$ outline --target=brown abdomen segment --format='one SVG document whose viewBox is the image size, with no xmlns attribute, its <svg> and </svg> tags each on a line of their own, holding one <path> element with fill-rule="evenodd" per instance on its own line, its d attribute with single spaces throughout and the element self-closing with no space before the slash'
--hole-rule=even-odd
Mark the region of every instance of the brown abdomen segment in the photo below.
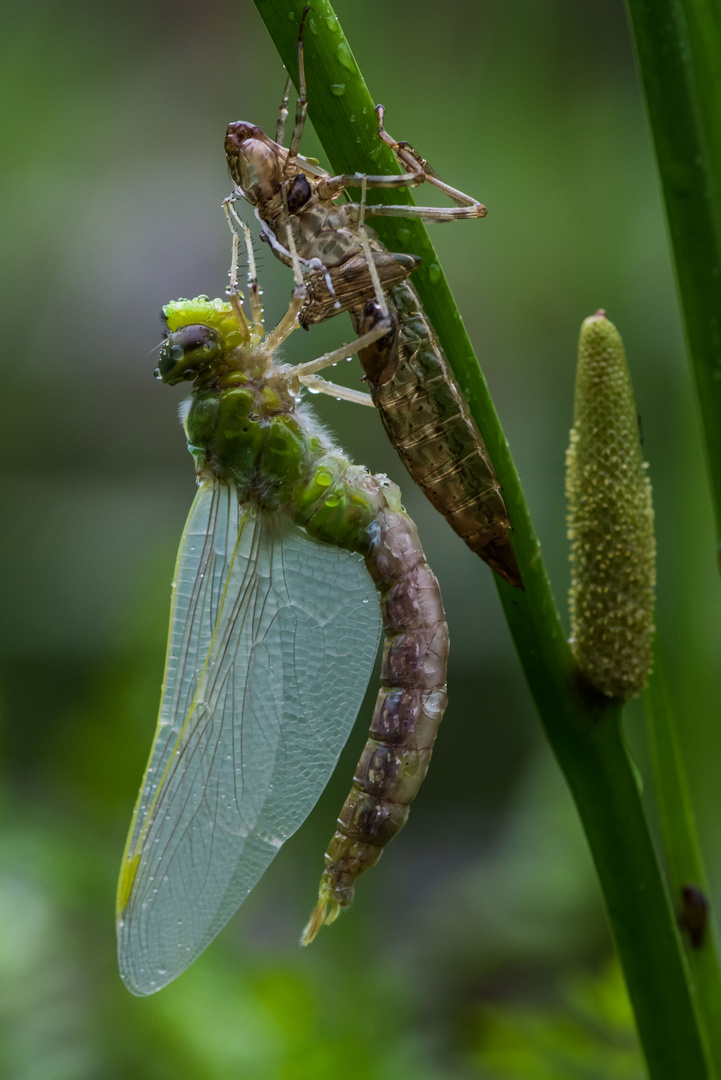
<svg viewBox="0 0 721 1080">
<path fill-rule="evenodd" d="M 412 286 L 407 282 L 390 289 L 387 297 L 398 320 L 396 341 L 390 335 L 359 353 L 373 399 L 388 435 L 413 479 L 467 545 L 497 573 L 513 585 L 522 588 L 522 581 L 510 538 L 510 520 L 497 477 L 480 434 Z M 358 333 L 368 332 L 380 314 L 372 302 L 352 315 Z"/>
<path fill-rule="evenodd" d="M 373 541 L 365 562 L 380 594 L 385 640 L 379 692 L 367 742 L 357 767 L 352 787 L 338 819 L 338 827 L 325 854 L 326 868 L 320 882 L 319 899 L 301 942 L 309 945 L 322 925 L 333 921 L 341 908 L 351 904 L 356 878 L 379 860 L 383 848 L 404 825 L 412 802 L 425 776 L 438 729 L 447 703 L 446 680 L 448 633 L 438 582 L 426 562 L 414 524 L 401 508 L 383 507 L 373 525 Z"/>
</svg>

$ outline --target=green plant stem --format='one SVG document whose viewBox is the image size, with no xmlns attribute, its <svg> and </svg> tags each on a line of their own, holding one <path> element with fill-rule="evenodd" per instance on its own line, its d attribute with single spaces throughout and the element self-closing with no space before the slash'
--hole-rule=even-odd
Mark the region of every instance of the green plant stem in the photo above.
<svg viewBox="0 0 721 1080">
<path fill-rule="evenodd" d="M 690 885 L 700 889 L 707 899 L 709 892 L 677 730 L 675 710 L 669 696 L 657 641 L 656 646 L 656 667 L 644 698 L 648 738 L 654 775 L 654 788 L 672 896 L 680 906 L 683 887 Z M 709 1059 L 713 1067 L 713 1075 L 721 1078 L 721 972 L 719 968 L 715 920 L 711 918 L 700 945 L 688 949 L 687 960 L 696 995 L 697 1010 L 704 1030 Z"/>
<path fill-rule="evenodd" d="M 413 279 L 493 458 L 514 525 L 514 544 L 525 587 L 523 592 L 497 579 L 497 586 L 516 647 L 548 737 L 571 790 L 593 854 L 651 1077 L 655 1080 L 703 1080 L 708 1076 L 679 936 L 651 840 L 633 768 L 622 737 L 620 706 L 579 684 L 513 460 L 469 340 L 424 227 L 418 222 L 399 219 L 373 219 L 373 226 L 389 248 L 420 254 L 424 264 Z M 373 103 L 328 0 L 314 0 L 305 32 L 309 114 L 335 171 L 398 172 L 394 156 L 377 138 Z M 297 80 L 296 43 L 303 1 L 254 0 L 289 73 Z M 407 193 L 372 193 L 380 201 L 412 201 Z"/>
<path fill-rule="evenodd" d="M 717 540 L 721 540 L 721 7 L 711 0 L 627 0 L 663 191 L 688 347 L 704 429 L 708 466 L 716 515 Z"/>
</svg>

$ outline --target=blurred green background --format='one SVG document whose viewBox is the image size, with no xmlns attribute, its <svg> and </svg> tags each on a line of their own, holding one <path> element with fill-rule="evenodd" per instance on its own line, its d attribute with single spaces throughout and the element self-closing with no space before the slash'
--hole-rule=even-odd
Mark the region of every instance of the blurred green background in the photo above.
<svg viewBox="0 0 721 1080">
<path fill-rule="evenodd" d="M 539 728 L 498 604 L 490 574 L 413 489 L 370 411 L 316 398 L 319 413 L 355 459 L 398 480 L 442 587 L 451 634 L 450 703 L 429 774 L 405 831 L 359 888 L 355 906 L 305 951 L 296 942 L 315 899 L 323 852 L 351 778 L 375 688 L 326 794 L 226 930 L 182 978 L 152 999 L 135 999 L 121 986 L 115 963 L 113 908 L 117 868 L 156 719 L 174 554 L 194 491 L 193 470 L 175 414 L 183 395 L 152 381 L 160 304 L 180 296 L 223 295 L 230 244 L 219 202 L 230 190 L 221 144 L 228 120 L 247 119 L 273 132 L 284 73 L 251 1 L 195 3 L 127 0 L 123 5 L 31 1 L 6 13 L 2 72 L 3 354 L 0 681 L 0 1076 L 21 1080 L 394 1078 L 638 1078 L 642 1074 L 599 893 L 568 795 Z M 659 622 L 714 894 L 720 891 L 719 583 L 696 412 L 689 382 L 653 158 L 622 3 L 599 0 L 484 1 L 337 0 L 336 11 L 392 134 L 415 143 L 445 179 L 488 204 L 487 220 L 434 227 L 432 235 L 482 362 L 518 464 L 562 610 L 568 584 L 563 481 L 578 329 L 583 318 L 603 306 L 626 340 L 654 488 L 659 548 Z M 306 360 L 352 335 L 346 319 L 290 339 L 287 360 Z M 268 319 L 280 316 L 289 295 L 290 275 L 258 244 Z M 644 768 L 640 707 L 630 707 L 627 726 Z M 309 129 L 303 152 L 324 156 Z M 359 386 L 355 363 L 341 374 Z"/>
</svg>

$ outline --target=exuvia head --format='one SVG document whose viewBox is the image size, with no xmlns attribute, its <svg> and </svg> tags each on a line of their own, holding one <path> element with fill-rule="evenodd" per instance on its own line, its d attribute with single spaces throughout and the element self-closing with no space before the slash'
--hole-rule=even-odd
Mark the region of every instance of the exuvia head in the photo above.
<svg viewBox="0 0 721 1080">
<path fill-rule="evenodd" d="M 167 336 L 161 347 L 158 366 L 155 371 L 156 378 L 170 385 L 194 379 L 223 354 L 241 344 L 243 340 L 230 304 L 218 299 L 212 301 L 206 296 L 200 296 L 190 300 L 182 299 L 165 305 L 161 311 L 167 327 Z"/>
<path fill-rule="evenodd" d="M 283 173 L 286 151 L 272 140 L 257 126 L 245 122 L 239 121 L 228 124 L 225 140 L 225 152 L 231 177 L 235 185 L 240 189 L 251 204 L 256 206 L 262 201 L 273 197 L 279 191 L 283 178 Z"/>
</svg>

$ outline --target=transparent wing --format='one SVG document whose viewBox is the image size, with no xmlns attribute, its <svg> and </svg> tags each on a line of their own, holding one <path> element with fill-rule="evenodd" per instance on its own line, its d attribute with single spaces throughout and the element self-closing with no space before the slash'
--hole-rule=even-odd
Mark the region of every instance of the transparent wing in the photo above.
<svg viewBox="0 0 721 1080">
<path fill-rule="evenodd" d="M 176 565 L 169 645 L 158 727 L 128 839 L 118 890 L 119 963 L 124 982 L 136 995 L 154 993 L 180 974 L 200 954 L 238 908 L 284 842 L 301 825 L 323 791 L 358 712 L 371 673 L 380 631 L 379 608 L 373 584 L 359 556 L 312 540 L 283 515 L 260 514 L 240 507 L 233 488 L 207 483 L 199 491 L 186 524 Z"/>
</svg>

